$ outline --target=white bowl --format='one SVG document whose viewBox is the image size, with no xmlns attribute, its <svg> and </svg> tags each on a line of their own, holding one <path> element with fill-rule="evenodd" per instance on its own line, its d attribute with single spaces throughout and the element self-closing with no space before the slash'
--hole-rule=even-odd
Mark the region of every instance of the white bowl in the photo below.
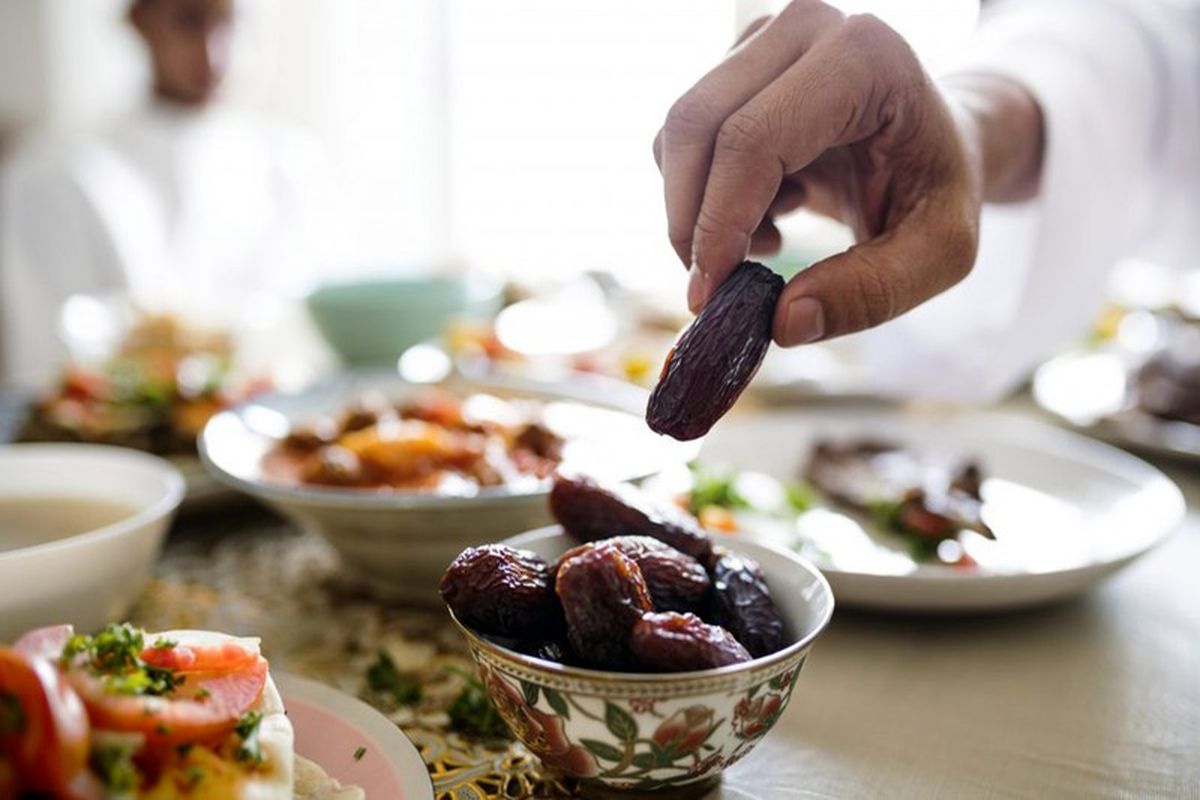
<svg viewBox="0 0 1200 800">
<path fill-rule="evenodd" d="M 346 566 L 381 594 L 411 602 L 440 604 L 435 585 L 448 564 L 466 547 L 496 541 L 550 522 L 547 506 L 549 480 L 517 488 L 487 488 L 472 496 L 449 496 L 422 492 L 350 489 L 297 485 L 267 478 L 261 468 L 262 457 L 288 432 L 289 424 L 336 412 L 367 391 L 377 391 L 395 402 L 429 387 L 405 381 L 395 373 L 350 373 L 299 394 L 269 394 L 214 416 L 198 440 L 202 460 L 218 479 L 263 501 L 306 528 L 323 536 L 339 551 Z M 564 466 L 614 481 L 635 481 L 688 461 L 699 451 L 698 443 L 679 443 L 651 433 L 640 416 L 644 407 L 628 399 L 616 403 L 588 395 L 583 389 L 506 379 L 457 378 L 445 387 L 464 394 L 482 392 L 540 400 L 546 403 L 546 423 L 568 438 Z M 637 401 L 644 403 L 645 393 L 637 393 Z"/>
<path fill-rule="evenodd" d="M 668 674 L 612 672 L 565 666 L 509 650 L 483 638 L 454 619 L 467 640 L 489 695 L 516 736 L 548 765 L 583 780 L 586 790 L 644 792 L 674 789 L 672 797 L 699 796 L 712 787 L 723 770 L 745 757 L 764 737 L 787 709 L 794 687 L 814 643 L 833 615 L 834 597 L 828 583 L 816 568 L 797 555 L 748 540 L 723 542 L 723 546 L 759 561 L 775 602 L 791 628 L 793 643 L 775 653 L 743 663 L 710 670 Z M 551 562 L 577 542 L 555 525 L 507 539 L 504 544 L 533 551 Z"/>
<path fill-rule="evenodd" d="M 133 514 L 117 522 L 56 541 L 0 552 L 0 641 L 10 640 L 27 629 L 66 622 L 88 632 L 124 615 L 150 575 L 169 524 L 184 495 L 184 480 L 176 469 L 160 458 L 124 448 L 94 445 L 56 444 L 21 444 L 0 447 L 0 499 L 39 497 L 97 500 L 131 507 Z"/>
</svg>

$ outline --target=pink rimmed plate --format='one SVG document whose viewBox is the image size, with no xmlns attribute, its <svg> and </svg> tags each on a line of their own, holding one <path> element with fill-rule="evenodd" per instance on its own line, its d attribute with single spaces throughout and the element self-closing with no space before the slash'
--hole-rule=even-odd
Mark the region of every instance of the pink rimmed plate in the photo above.
<svg viewBox="0 0 1200 800">
<path fill-rule="evenodd" d="M 288 675 L 278 675 L 276 680 L 295 731 L 295 746 L 297 754 L 317 764 L 329 775 L 344 784 L 361 787 L 368 798 L 394 798 L 398 800 L 434 800 L 433 788 L 426 765 L 415 747 L 396 725 L 366 703 L 321 683 Z"/>
</svg>

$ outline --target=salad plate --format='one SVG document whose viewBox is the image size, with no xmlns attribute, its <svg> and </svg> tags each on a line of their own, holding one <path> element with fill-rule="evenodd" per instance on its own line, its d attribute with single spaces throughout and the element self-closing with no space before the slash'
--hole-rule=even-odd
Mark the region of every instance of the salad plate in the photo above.
<svg viewBox="0 0 1200 800">
<path fill-rule="evenodd" d="M 368 798 L 394 798 L 398 800 L 433 800 L 434 793 L 428 770 L 417 749 L 398 727 L 377 711 L 361 701 L 324 684 L 284 673 L 278 677 L 277 682 L 295 732 L 296 754 L 319 765 L 326 773 L 343 784 L 360 787 Z"/>
<path fill-rule="evenodd" d="M 1158 545 L 1179 525 L 1186 508 L 1179 488 L 1153 466 L 1115 448 L 1054 427 L 1002 414 L 937 410 L 847 411 L 809 409 L 730 418 L 707 437 L 699 461 L 709 469 L 728 469 L 725 480 L 705 490 L 720 512 L 717 519 L 697 508 L 704 524 L 792 548 L 812 559 L 829 579 L 840 605 L 909 612 L 970 612 L 1034 606 L 1076 595 Z M 929 453 L 974 475 L 977 521 L 935 539 L 932 548 L 882 524 L 914 496 L 911 489 L 898 505 L 874 504 L 861 514 L 811 485 L 813 452 L 818 443 L 870 442 L 893 453 Z M 678 474 L 657 479 L 654 491 L 678 494 L 695 477 Z"/>
</svg>

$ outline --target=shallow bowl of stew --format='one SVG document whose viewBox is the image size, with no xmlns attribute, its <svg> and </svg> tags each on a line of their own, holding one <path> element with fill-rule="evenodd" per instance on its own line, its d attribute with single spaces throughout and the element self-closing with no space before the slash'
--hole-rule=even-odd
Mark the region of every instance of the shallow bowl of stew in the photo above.
<svg viewBox="0 0 1200 800">
<path fill-rule="evenodd" d="M 831 618 L 835 601 L 828 583 L 815 567 L 796 555 L 751 540 L 722 540 L 727 549 L 758 562 L 776 604 L 790 629 L 790 644 L 769 655 L 714 669 L 675 673 L 616 672 L 583 668 L 548 661 L 503 646 L 453 619 L 467 641 L 489 695 L 514 734 L 548 766 L 581 780 L 583 791 L 606 796 L 612 792 L 688 797 L 703 797 L 719 779 L 722 771 L 747 756 L 785 713 L 812 646 Z M 530 551 L 551 562 L 579 543 L 557 526 L 549 526 L 507 539 L 503 544 Z"/>
<path fill-rule="evenodd" d="M 408 382 L 394 372 L 347 373 L 299 394 L 269 394 L 216 415 L 198 440 L 202 459 L 215 478 L 266 503 L 304 528 L 325 537 L 339 552 L 346 568 L 382 595 L 411 602 L 437 604 L 436 582 L 447 564 L 466 546 L 499 540 L 550 522 L 546 499 L 550 488 L 549 471 L 559 467 L 618 480 L 639 480 L 694 458 L 698 446 L 675 442 L 648 431 L 640 415 L 646 394 L 629 386 L 600 397 L 593 390 L 515 380 L 454 377 L 436 387 Z M 361 410 L 366 397 L 387 413 L 420 405 L 433 393 L 481 401 L 482 405 L 510 404 L 558 442 L 554 459 L 526 458 L 527 453 L 511 451 L 497 464 L 463 464 L 455 444 L 444 446 L 445 432 L 433 423 L 441 414 L 403 412 L 404 419 L 390 419 L 388 431 L 353 431 L 335 430 L 314 453 L 288 446 L 334 419 L 340 426 Z M 495 445 L 522 439 L 514 432 L 479 437 L 474 453 L 493 452 Z M 365 477 L 357 470 L 368 463 L 403 466 L 404 480 L 377 473 Z M 442 456 L 452 461 L 455 469 L 417 469 Z M 408 438 L 415 444 L 398 454 L 387 450 L 387 442 Z"/>
<path fill-rule="evenodd" d="M 124 448 L 96 445 L 56 444 L 20 444 L 0 447 L 0 641 L 10 640 L 24 630 L 65 621 L 83 630 L 93 630 L 124 615 L 150 575 L 171 520 L 184 495 L 184 481 L 178 470 L 160 458 Z"/>
</svg>

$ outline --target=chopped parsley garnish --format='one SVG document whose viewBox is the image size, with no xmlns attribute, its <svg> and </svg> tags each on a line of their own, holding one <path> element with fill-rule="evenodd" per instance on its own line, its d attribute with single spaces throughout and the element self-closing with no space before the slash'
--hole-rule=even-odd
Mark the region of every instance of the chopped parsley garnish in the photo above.
<svg viewBox="0 0 1200 800">
<path fill-rule="evenodd" d="M 184 774 L 186 788 L 191 789 L 199 785 L 205 777 L 205 772 L 201 767 L 193 765 L 186 768 Z"/>
<path fill-rule="evenodd" d="M 416 704 L 422 697 L 421 685 L 416 679 L 401 674 L 390 656 L 380 649 L 376 660 L 368 669 L 366 674 L 367 684 L 371 691 L 390 696 L 398 706 L 406 706 Z"/>
<path fill-rule="evenodd" d="M 14 694 L 0 691 L 0 734 L 18 734 L 24 731 L 27 723 L 26 717 L 18 697 Z"/>
<path fill-rule="evenodd" d="M 696 462 L 691 462 L 688 467 L 692 474 L 693 485 L 688 497 L 689 510 L 694 514 L 699 514 L 702 509 L 709 506 L 716 506 L 728 509 L 748 509 L 752 504 L 736 490 L 736 473 L 717 474 L 708 470 Z"/>
<path fill-rule="evenodd" d="M 264 760 L 258 737 L 259 729 L 263 716 L 260 711 L 249 711 L 239 719 L 234 729 L 236 734 L 241 740 L 234 753 L 236 761 L 255 764 L 261 764 Z"/>
<path fill-rule="evenodd" d="M 354 751 L 353 756 L 354 761 L 360 761 L 365 755 L 367 751 L 366 747 L 360 746 Z"/>
<path fill-rule="evenodd" d="M 796 512 L 803 512 L 808 510 L 816 504 L 815 490 L 808 483 L 801 481 L 786 484 L 785 491 L 789 506 Z"/>
<path fill-rule="evenodd" d="M 106 800 L 123 800 L 134 797 L 140 782 L 140 777 L 133 760 L 133 748 L 124 745 L 106 744 L 93 746 L 90 756 L 90 765 L 92 770 L 100 779 L 107 790 L 105 794 Z"/>
<path fill-rule="evenodd" d="M 508 727 L 492 703 L 482 682 L 475 676 L 455 669 L 455 672 L 463 676 L 466 682 L 464 687 L 447 711 L 452 729 L 464 734 L 483 739 L 510 738 L 511 734 Z"/>
<path fill-rule="evenodd" d="M 193 699 L 199 702 L 203 702 L 211 697 L 211 693 L 206 687 L 201 687 L 194 693 Z"/>
<path fill-rule="evenodd" d="M 152 644 L 152 648 L 158 650 L 173 649 L 178 646 L 178 642 L 160 637 Z"/>
<path fill-rule="evenodd" d="M 144 636 L 142 631 L 127 623 L 109 625 L 94 636 L 76 635 L 69 639 L 61 655 L 63 665 L 73 664 L 82 657 L 83 666 L 102 678 L 106 689 L 112 694 L 162 696 L 171 694 L 186 679 L 176 676 L 172 670 L 150 665 L 143 661 L 140 655 L 144 648 Z M 175 643 L 160 639 L 153 644 L 155 648 L 175 647 Z"/>
</svg>

